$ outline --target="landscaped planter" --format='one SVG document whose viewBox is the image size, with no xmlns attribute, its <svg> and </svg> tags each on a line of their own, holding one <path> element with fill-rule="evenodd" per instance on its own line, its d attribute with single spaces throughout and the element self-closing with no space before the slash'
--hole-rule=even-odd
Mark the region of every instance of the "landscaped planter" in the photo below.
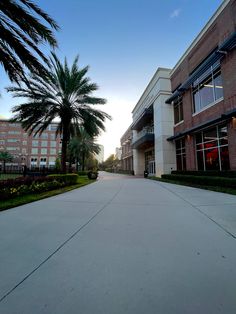
<svg viewBox="0 0 236 314">
<path fill-rule="evenodd" d="M 98 176 L 98 172 L 93 171 L 89 171 L 88 174 L 87 173 L 89 179 L 91 179 L 96 180 Z"/>
</svg>

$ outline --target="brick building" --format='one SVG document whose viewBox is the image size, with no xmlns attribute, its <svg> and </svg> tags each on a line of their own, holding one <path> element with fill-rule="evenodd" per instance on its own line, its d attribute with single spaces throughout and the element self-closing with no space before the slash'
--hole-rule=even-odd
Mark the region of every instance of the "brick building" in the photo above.
<svg viewBox="0 0 236 314">
<path fill-rule="evenodd" d="M 41 135 L 29 136 L 22 128 L 20 123 L 13 123 L 1 118 L 0 123 L 0 151 L 7 151 L 14 157 L 13 162 L 6 165 L 12 169 L 17 169 L 25 165 L 29 168 L 52 167 L 55 165 L 55 161 L 60 151 L 60 138 L 56 136 L 57 123 L 51 123 L 47 129 Z"/>
<path fill-rule="evenodd" d="M 236 170 L 236 48 L 236 0 L 225 0 L 218 9 L 173 69 L 170 74 L 172 94 L 166 102 L 172 106 L 174 111 L 174 135 L 168 138 L 168 141 L 175 142 L 176 148 L 177 170 Z"/>
<path fill-rule="evenodd" d="M 132 144 L 132 131 L 130 126 L 125 133 L 123 135 L 120 140 L 122 153 L 121 154 L 121 169 L 125 171 L 133 171 L 133 152 L 131 144 Z"/>
</svg>

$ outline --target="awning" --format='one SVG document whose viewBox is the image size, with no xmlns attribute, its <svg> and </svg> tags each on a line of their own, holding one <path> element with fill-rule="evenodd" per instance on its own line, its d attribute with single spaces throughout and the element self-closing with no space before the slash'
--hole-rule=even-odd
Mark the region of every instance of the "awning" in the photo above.
<svg viewBox="0 0 236 314">
<path fill-rule="evenodd" d="M 223 114 L 219 117 L 215 119 L 213 119 L 186 130 L 168 138 L 167 137 L 167 141 L 171 141 L 176 140 L 189 134 L 194 133 L 201 130 L 211 126 L 228 120 L 234 116 L 236 115 L 236 109 L 231 110 Z"/>
<path fill-rule="evenodd" d="M 217 62 L 221 62 L 220 61 L 225 55 L 228 52 L 235 48 L 236 44 L 236 32 L 235 32 L 227 39 L 207 58 L 198 66 L 185 82 L 181 84 L 179 88 L 173 93 L 171 97 L 166 100 L 166 103 L 169 104 L 176 98 L 184 93 L 184 91 L 188 89 L 197 78 L 204 74 L 205 71 L 211 66 Z"/>
</svg>

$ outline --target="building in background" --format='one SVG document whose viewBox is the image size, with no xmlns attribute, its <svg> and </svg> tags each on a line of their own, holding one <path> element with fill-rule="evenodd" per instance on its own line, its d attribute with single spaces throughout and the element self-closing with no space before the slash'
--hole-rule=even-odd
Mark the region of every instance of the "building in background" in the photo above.
<svg viewBox="0 0 236 314">
<path fill-rule="evenodd" d="M 173 143 L 166 140 L 173 135 L 174 116 L 173 109 L 170 105 L 166 104 L 166 100 L 170 97 L 171 92 L 170 83 L 170 69 L 162 68 L 158 68 L 156 72 L 148 85 L 142 95 L 132 112 L 133 116 L 133 122 L 131 126 L 133 133 L 132 137 L 133 159 L 133 169 L 135 175 L 143 175 L 144 171 L 148 171 L 149 175 L 153 175 L 160 176 L 165 173 L 169 173 L 176 168 L 175 153 L 175 147 Z"/>
<path fill-rule="evenodd" d="M 174 113 L 174 135 L 168 138 L 169 143 L 174 143 L 176 147 L 177 170 L 236 170 L 236 48 L 236 0 L 225 0 L 184 54 L 170 73 L 172 93 L 167 102 L 171 106 Z"/>
<path fill-rule="evenodd" d="M 120 148 L 116 147 L 115 152 L 115 157 L 119 160 L 121 160 L 122 150 L 122 148 Z"/>
<path fill-rule="evenodd" d="M 133 158 L 132 139 L 132 131 L 130 126 L 125 133 L 123 135 L 120 140 L 122 153 L 121 154 L 121 170 L 125 171 L 129 171 L 132 172 L 133 170 Z"/>
<path fill-rule="evenodd" d="M 32 136 L 34 135 L 29 136 L 22 128 L 20 123 L 13 123 L 5 119 L 0 119 L 0 151 L 8 151 L 14 158 L 12 162 L 6 165 L 12 169 L 18 169 L 25 165 L 29 168 L 54 167 L 57 156 L 58 157 L 60 150 L 60 138 L 56 136 L 57 123 L 51 123 L 45 131 L 40 135 Z"/>
<path fill-rule="evenodd" d="M 104 161 L 104 146 L 100 144 L 98 144 L 100 148 L 100 150 L 99 154 L 95 154 L 95 158 L 98 162 L 99 163 L 105 162 Z"/>
</svg>

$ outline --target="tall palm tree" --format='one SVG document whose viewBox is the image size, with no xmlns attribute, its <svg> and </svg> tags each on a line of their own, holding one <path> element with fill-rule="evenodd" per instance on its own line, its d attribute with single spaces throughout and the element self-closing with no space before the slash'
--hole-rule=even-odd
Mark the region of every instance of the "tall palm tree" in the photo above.
<svg viewBox="0 0 236 314">
<path fill-rule="evenodd" d="M 84 172 L 85 166 L 85 159 L 91 156 L 92 155 L 100 153 L 100 149 L 99 145 L 94 142 L 94 138 L 89 135 L 83 128 L 80 128 L 78 136 L 72 138 L 68 145 L 69 149 L 69 152 L 72 158 L 76 159 L 76 164 L 78 164 L 78 160 L 80 160 L 82 165 L 82 169 Z"/>
<path fill-rule="evenodd" d="M 4 162 L 3 163 L 3 173 L 6 173 L 6 162 L 12 162 L 13 158 L 13 156 L 7 151 L 4 151 L 0 152 L 0 161 Z"/>
<path fill-rule="evenodd" d="M 40 63 L 39 59 L 47 63 L 47 58 L 38 47 L 38 45 L 47 43 L 52 47 L 56 47 L 57 44 L 52 29 L 57 30 L 59 28 L 55 21 L 47 14 L 30 0 L 2 0 L 0 3 L 0 61 L 11 81 L 18 82 L 22 80 L 26 80 L 25 72 L 25 68 L 32 72 L 42 73 L 43 76 L 45 72 L 45 67 Z M 42 23 L 46 21 L 46 25 Z"/>
<path fill-rule="evenodd" d="M 90 80 L 86 75 L 88 71 L 88 65 L 80 70 L 78 66 L 78 57 L 76 57 L 71 67 L 68 66 L 66 59 L 62 64 L 53 52 L 50 61 L 50 68 L 46 76 L 42 79 L 39 74 L 35 74 L 29 79 L 30 87 L 25 85 L 9 87 L 8 91 L 12 92 L 14 97 L 22 97 L 27 99 L 27 101 L 13 108 L 14 117 L 12 121 L 21 122 L 23 128 L 31 134 L 42 133 L 55 118 L 60 118 L 56 134 L 61 136 L 62 146 L 61 159 L 62 171 L 66 172 L 66 162 L 67 146 L 70 138 L 78 134 L 81 126 L 92 137 L 97 136 L 101 130 L 105 130 L 104 122 L 106 118 L 112 118 L 104 112 L 92 107 L 94 105 L 101 104 L 105 104 L 106 100 L 102 98 L 94 97 L 92 93 L 99 88 L 96 84 L 90 82 Z"/>
</svg>

